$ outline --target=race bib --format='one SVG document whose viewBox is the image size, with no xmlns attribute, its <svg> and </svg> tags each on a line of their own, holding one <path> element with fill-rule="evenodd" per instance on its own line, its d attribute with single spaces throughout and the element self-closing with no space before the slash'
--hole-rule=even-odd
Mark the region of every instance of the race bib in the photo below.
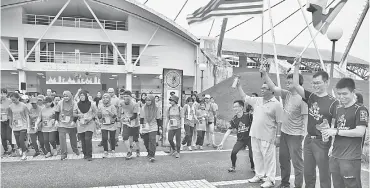
<svg viewBox="0 0 370 189">
<path fill-rule="evenodd" d="M 87 124 L 87 119 L 83 118 L 80 118 L 79 120 L 80 124 L 84 124 L 82 125 Z"/>
<path fill-rule="evenodd" d="M 30 125 L 32 129 L 35 128 L 36 125 L 35 122 L 36 124 L 35 120 L 31 120 L 31 125 Z"/>
<path fill-rule="evenodd" d="M 177 120 L 175 119 L 170 119 L 170 126 L 177 126 L 178 124 L 177 125 Z"/>
<path fill-rule="evenodd" d="M 104 125 L 107 125 L 112 124 L 110 117 L 104 117 L 102 120 Z"/>
<path fill-rule="evenodd" d="M 66 123 L 70 122 L 70 116 L 67 116 L 63 115 L 62 114 L 61 119 L 62 117 L 61 122 Z"/>
<path fill-rule="evenodd" d="M 16 127 L 22 127 L 22 120 L 14 120 L 13 122 L 13 126 Z"/>
<path fill-rule="evenodd" d="M 1 121 L 7 121 L 8 119 L 8 117 L 6 113 L 1 113 Z"/>
<path fill-rule="evenodd" d="M 46 120 L 42 122 L 42 126 L 45 127 L 49 127 L 49 122 Z"/>
<path fill-rule="evenodd" d="M 189 120 L 193 120 L 193 115 L 191 114 L 187 116 L 188 121 Z"/>
</svg>

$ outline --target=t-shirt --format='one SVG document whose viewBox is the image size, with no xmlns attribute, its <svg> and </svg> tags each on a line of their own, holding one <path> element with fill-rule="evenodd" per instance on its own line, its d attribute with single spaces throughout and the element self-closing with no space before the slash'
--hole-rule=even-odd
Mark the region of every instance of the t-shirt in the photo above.
<svg viewBox="0 0 370 189">
<path fill-rule="evenodd" d="M 129 104 L 127 104 L 122 100 L 119 105 L 119 109 L 121 117 L 121 119 L 124 118 L 129 118 L 133 116 L 135 112 L 136 113 L 139 114 L 140 110 L 139 109 L 139 105 L 136 103 L 130 100 Z M 121 122 L 124 124 L 130 127 L 135 127 L 139 126 L 138 116 L 137 118 L 128 122 Z"/>
<path fill-rule="evenodd" d="M 101 121 L 102 125 L 101 128 L 102 130 L 106 130 L 113 131 L 117 129 L 117 125 L 114 118 L 113 118 L 115 114 L 116 117 L 117 115 L 117 110 L 115 106 L 111 104 L 108 106 L 101 105 L 98 109 L 98 111 L 100 111 L 102 115 Z M 110 113 L 114 115 L 112 116 L 110 114 Z"/>
<path fill-rule="evenodd" d="M 343 106 L 339 105 L 335 113 L 335 117 L 336 121 L 334 127 L 340 130 L 351 130 L 356 128 L 356 126 L 368 126 L 368 112 L 367 108 L 358 104 L 355 104 L 349 107 L 345 108 Z M 334 158 L 351 160 L 356 159 L 361 159 L 362 149 L 362 142 L 364 139 L 364 137 L 355 137 L 335 136 L 335 142 L 334 140 L 332 155 Z"/>
<path fill-rule="evenodd" d="M 143 118 L 144 120 L 144 122 L 141 131 L 142 129 L 142 133 L 147 133 L 157 131 L 158 129 L 157 119 L 160 119 L 161 117 L 161 115 L 159 109 L 157 110 L 155 119 L 151 120 L 153 121 L 148 122 L 145 118 L 145 109 L 144 111 L 145 104 L 140 110 L 140 118 Z"/>
<path fill-rule="evenodd" d="M 1 114 L 1 121 L 4 122 L 2 121 L 7 121 L 9 118 L 8 113 L 9 109 L 9 105 L 13 102 L 10 99 L 6 98 L 4 99 L 2 99 L 0 104 Z"/>
<path fill-rule="evenodd" d="M 248 113 L 244 112 L 242 116 L 240 118 L 236 115 L 234 116 L 230 122 L 230 126 L 229 129 L 236 129 L 237 131 L 237 140 L 244 140 L 244 141 L 248 140 L 251 123 L 250 116 L 252 116 Z"/>
<path fill-rule="evenodd" d="M 199 109 L 195 111 L 197 112 L 196 113 L 198 120 L 197 128 L 195 128 L 199 131 L 206 131 L 207 117 L 207 112 L 208 111 Z"/>
<path fill-rule="evenodd" d="M 176 129 L 181 128 L 181 118 L 185 118 L 184 117 L 183 109 L 177 105 L 173 106 L 170 106 L 168 110 L 167 118 L 169 119 L 169 130 L 173 130 Z"/>
<path fill-rule="evenodd" d="M 41 120 L 41 125 L 42 132 L 52 132 L 57 131 L 57 128 L 55 124 L 52 124 L 51 120 L 54 119 L 55 113 L 55 108 L 49 108 L 43 107 L 39 115 L 39 119 Z"/>
<path fill-rule="evenodd" d="M 30 129 L 29 133 L 35 133 L 38 131 L 41 131 L 41 126 L 40 128 L 39 126 L 37 131 L 35 129 L 37 118 L 38 118 L 42 108 L 40 106 L 36 106 L 38 107 L 36 108 L 31 107 L 29 110 L 30 124 L 31 129 Z"/>
<path fill-rule="evenodd" d="M 307 102 L 308 106 L 308 118 L 307 131 L 309 135 L 314 136 L 321 136 L 321 132 L 316 128 L 316 125 L 320 125 L 323 121 L 323 119 L 327 119 L 330 126 L 332 121 L 332 120 L 336 108 L 338 104 L 338 102 L 335 98 L 330 95 L 327 95 L 323 97 L 319 97 L 315 94 L 305 90 L 305 101 Z"/>
<path fill-rule="evenodd" d="M 28 126 L 28 122 L 27 124 L 29 114 L 29 110 L 25 104 L 21 102 L 17 103 L 19 104 L 13 104 L 15 103 L 10 104 L 9 108 L 10 110 L 10 114 L 12 119 L 11 124 L 13 131 L 27 130 Z"/>
<path fill-rule="evenodd" d="M 183 106 L 184 111 L 184 115 L 185 119 L 184 120 L 184 124 L 188 125 L 192 127 L 194 126 L 195 122 L 195 118 L 196 114 L 194 105 L 194 103 L 192 107 L 189 106 L 191 105 L 185 104 L 184 108 Z"/>
<path fill-rule="evenodd" d="M 72 124 L 74 117 L 74 112 L 77 112 L 78 107 L 76 102 L 74 100 L 72 103 L 72 107 L 68 107 L 70 106 L 65 103 L 64 104 L 64 100 L 60 100 L 55 109 L 55 112 L 60 112 L 59 115 L 59 127 L 70 128 L 76 128 L 77 126 L 76 124 Z"/>
<path fill-rule="evenodd" d="M 251 105 L 254 109 L 252 125 L 250 131 L 250 136 L 271 143 L 275 142 L 278 123 L 282 123 L 283 117 L 282 119 L 282 115 L 283 109 L 281 103 L 274 97 L 264 102 L 263 97 L 254 97 L 246 96 L 245 102 Z"/>
<path fill-rule="evenodd" d="M 207 104 L 206 102 L 206 109 L 208 112 L 209 117 L 208 118 L 208 122 L 213 123 L 216 115 L 215 116 L 217 109 L 218 111 L 218 107 L 215 103 L 211 103 Z"/>
<path fill-rule="evenodd" d="M 281 131 L 289 135 L 299 135 L 304 136 L 305 132 L 304 115 L 307 115 L 307 104 L 303 101 L 301 96 L 298 94 L 293 94 L 289 91 L 285 90 L 282 90 L 282 98 L 284 99 L 283 118 L 282 126 L 281 127 Z"/>
</svg>

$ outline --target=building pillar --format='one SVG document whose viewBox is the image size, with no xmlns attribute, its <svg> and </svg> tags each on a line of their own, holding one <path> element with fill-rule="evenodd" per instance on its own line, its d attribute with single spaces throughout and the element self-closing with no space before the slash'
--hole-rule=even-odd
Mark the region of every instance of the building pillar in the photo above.
<svg viewBox="0 0 370 189">
<path fill-rule="evenodd" d="M 24 94 L 26 91 L 27 90 L 21 90 L 21 83 L 27 83 L 26 80 L 27 82 L 26 77 L 26 72 L 22 70 L 19 70 L 18 74 L 19 78 L 19 84 L 18 88 L 19 86 L 19 91 Z"/>
<path fill-rule="evenodd" d="M 19 36 L 21 37 L 18 37 L 18 59 L 20 68 L 24 68 L 26 64 L 25 63 L 25 54 L 26 50 L 24 37 L 23 36 Z"/>
<path fill-rule="evenodd" d="M 35 61 L 36 63 L 40 63 L 40 43 L 36 46 L 35 51 Z"/>
<path fill-rule="evenodd" d="M 132 57 L 132 43 L 127 43 L 126 50 L 126 63 L 127 61 L 126 70 L 127 70 L 126 77 L 126 90 L 128 90 L 132 91 L 132 76 L 133 72 Z"/>
</svg>

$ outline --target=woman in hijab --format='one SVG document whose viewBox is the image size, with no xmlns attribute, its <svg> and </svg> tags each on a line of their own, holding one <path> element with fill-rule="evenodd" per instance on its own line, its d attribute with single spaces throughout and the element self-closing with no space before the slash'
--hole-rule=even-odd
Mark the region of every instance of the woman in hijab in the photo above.
<svg viewBox="0 0 370 189">
<path fill-rule="evenodd" d="M 70 91 L 64 91 L 63 94 L 63 98 L 57 105 L 55 111 L 55 120 L 58 120 L 57 126 L 59 124 L 58 130 L 61 149 L 61 160 L 63 160 L 67 158 L 67 151 L 66 136 L 67 132 L 69 134 L 70 142 L 73 152 L 78 156 L 79 156 L 79 151 L 77 147 L 77 138 L 76 136 L 77 132 L 76 119 L 74 119 L 74 117 L 78 116 L 74 113 L 78 107 L 77 106 Z"/>
<path fill-rule="evenodd" d="M 103 158 L 107 158 L 108 156 L 108 134 L 109 132 L 110 143 L 112 154 L 114 157 L 115 149 L 115 142 L 116 144 L 115 138 L 115 134 L 117 127 L 116 123 L 115 122 L 117 115 L 117 110 L 115 106 L 116 105 L 111 104 L 111 96 L 107 93 L 106 92 L 103 96 L 102 101 L 102 106 L 99 106 L 98 109 L 97 115 L 99 119 L 100 119 L 102 124 L 101 128 L 102 136 L 102 142 L 104 149 L 104 153 Z"/>
<path fill-rule="evenodd" d="M 77 104 L 78 107 L 75 113 L 78 116 L 74 118 L 79 121 L 78 122 L 77 127 L 78 134 L 81 140 L 82 146 L 82 150 L 84 155 L 84 159 L 87 159 L 88 161 L 92 161 L 92 137 L 96 124 L 95 126 L 95 121 L 93 120 L 97 112 L 97 109 L 94 102 L 88 100 L 88 95 L 86 91 L 81 91 L 80 95 L 80 99 L 78 103 Z"/>
<path fill-rule="evenodd" d="M 146 97 L 145 101 L 145 105 L 141 108 L 140 119 L 141 128 L 140 132 L 144 141 L 144 144 L 146 148 L 148 153 L 148 157 L 150 162 L 154 162 L 155 160 L 156 144 L 156 136 L 161 116 L 160 111 L 158 107 L 155 102 L 155 97 L 152 95 L 150 95 Z"/>
</svg>

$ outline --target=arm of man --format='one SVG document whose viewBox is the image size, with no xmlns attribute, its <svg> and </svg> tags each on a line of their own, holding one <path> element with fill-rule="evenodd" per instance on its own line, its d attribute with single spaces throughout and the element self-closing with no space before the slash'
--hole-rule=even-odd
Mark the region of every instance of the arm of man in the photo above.
<svg viewBox="0 0 370 189">
<path fill-rule="evenodd" d="M 275 93 L 275 95 L 279 96 L 283 96 L 283 89 L 280 89 L 282 88 L 276 86 L 269 76 L 266 70 L 266 67 L 265 67 L 262 65 L 261 64 L 260 71 L 262 74 L 262 78 L 266 83 L 271 90 Z M 285 89 L 284 92 L 286 92 Z"/>
<path fill-rule="evenodd" d="M 251 97 L 244 92 L 241 86 L 240 81 L 238 81 L 237 87 L 240 95 L 244 101 L 248 104 L 250 104 L 253 108 L 255 103 L 256 102 L 256 98 L 252 97 Z"/>
<path fill-rule="evenodd" d="M 295 59 L 295 66 L 293 74 L 293 86 L 297 91 L 298 94 L 303 98 L 305 98 L 305 91 L 303 87 L 299 85 L 299 70 L 301 63 L 301 59 L 300 57 Z"/>
<path fill-rule="evenodd" d="M 276 134 L 276 138 L 275 145 L 278 147 L 280 143 L 281 129 L 281 127 L 283 119 L 283 109 L 282 104 L 278 102 L 277 104 L 276 102 L 275 115 L 275 120 L 277 124 Z"/>
</svg>

